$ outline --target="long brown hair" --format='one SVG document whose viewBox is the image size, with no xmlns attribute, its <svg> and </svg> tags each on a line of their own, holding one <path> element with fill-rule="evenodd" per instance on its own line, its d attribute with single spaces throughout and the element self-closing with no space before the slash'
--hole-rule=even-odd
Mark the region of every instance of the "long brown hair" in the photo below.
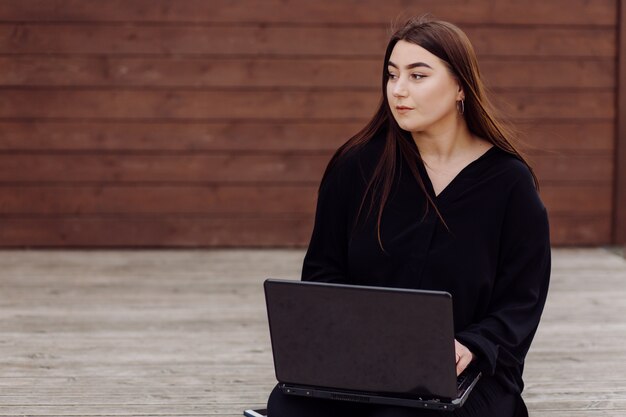
<svg viewBox="0 0 626 417">
<path fill-rule="evenodd" d="M 382 98 L 378 108 L 374 115 L 364 128 L 352 137 L 335 152 L 324 174 L 323 182 L 332 166 L 342 157 L 378 136 L 385 136 L 385 145 L 362 199 L 357 218 L 357 222 L 365 205 L 369 199 L 367 217 L 371 214 L 372 208 L 377 207 L 377 235 L 380 247 L 384 250 L 380 233 L 380 225 L 383 211 L 391 191 L 395 174 L 397 152 L 407 161 L 416 180 L 426 197 L 425 214 L 431 207 L 446 227 L 445 221 L 427 190 L 417 167 L 422 160 L 417 148 L 411 145 L 412 139 L 410 132 L 405 131 L 398 125 L 391 112 L 386 92 L 388 77 L 387 65 L 396 43 L 401 40 L 416 44 L 425 49 L 446 63 L 451 74 L 458 80 L 465 94 L 464 118 L 471 133 L 490 142 L 495 146 L 519 159 L 528 167 L 538 189 L 538 181 L 531 167 L 513 144 L 512 130 L 495 116 L 495 111 L 485 92 L 485 87 L 481 79 L 476 55 L 470 41 L 462 30 L 449 22 L 423 17 L 419 17 L 408 21 L 393 33 L 387 46 L 383 63 L 382 78 Z"/>
</svg>

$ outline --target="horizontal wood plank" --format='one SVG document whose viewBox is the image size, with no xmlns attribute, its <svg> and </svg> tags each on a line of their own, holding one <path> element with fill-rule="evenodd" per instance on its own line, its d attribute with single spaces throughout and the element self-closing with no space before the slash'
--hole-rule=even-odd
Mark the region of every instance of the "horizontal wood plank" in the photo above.
<svg viewBox="0 0 626 417">
<path fill-rule="evenodd" d="M 533 92 L 514 91 L 497 93 L 494 100 L 496 106 L 505 116 L 520 120 L 549 118 L 550 119 L 585 119 L 589 118 L 610 119 L 615 118 L 615 110 L 612 102 L 615 98 L 615 92 L 602 90 L 592 91 L 582 90 L 584 91 L 565 91 L 553 92 L 549 91 Z"/>
<path fill-rule="evenodd" d="M 305 182 L 314 183 L 318 182 L 331 156 L 330 152 L 309 154 L 267 154 L 261 155 L 239 154 L 140 155 L 126 154 L 119 155 L 67 154 L 0 154 L 0 183 L 24 182 L 28 183 L 65 182 L 77 184 L 88 182 L 113 183 L 151 182 L 162 183 L 200 183 L 213 182 L 230 183 L 247 182 L 258 183 L 271 182 L 284 184 Z M 581 155 L 560 153 L 556 154 L 534 155 L 530 159 L 541 181 L 563 181 L 579 184 L 586 181 L 608 183 L 612 180 L 613 157 L 608 154 Z"/>
<path fill-rule="evenodd" d="M 222 183 L 248 182 L 253 183 L 273 182 L 282 183 L 296 183 L 318 181 L 330 157 L 330 154 L 294 155 L 252 155 L 248 154 L 186 155 L 72 155 L 57 154 L 59 155 L 0 155 L 0 181 L 11 182 L 30 182 L 42 184 L 52 181 L 68 181 L 73 183 L 90 182 L 105 182 L 114 183 L 137 182 L 174 183 L 186 182 L 191 183 L 211 182 Z"/>
<path fill-rule="evenodd" d="M 592 2 L 581 0 L 554 1 L 528 0 L 522 4 L 514 0 L 490 0 L 470 3 L 460 0 L 447 1 L 423 0 L 416 4 L 400 0 L 388 0 L 383 4 L 375 0 L 352 0 L 337 2 L 313 2 L 293 0 L 264 0 L 264 7 L 255 7 L 257 3 L 249 1 L 212 0 L 208 2 L 201 0 L 189 0 L 172 2 L 167 0 L 108 0 L 105 4 L 97 0 L 23 0 L 19 1 L 1 0 L 0 5 L 0 16 L 6 21 L 39 21 L 44 22 L 67 21 L 118 22 L 142 22 L 249 23 L 261 21 L 271 23 L 301 23 L 312 24 L 329 23 L 350 24 L 356 22 L 363 24 L 387 24 L 399 14 L 418 15 L 428 11 L 439 17 L 453 19 L 457 22 L 481 24 L 485 22 L 516 24 L 548 24 L 615 25 L 615 11 L 617 6 L 615 0 L 596 0 Z"/>
<path fill-rule="evenodd" d="M 550 223 L 551 243 L 556 246 L 592 246 L 607 245 L 611 243 L 611 229 L 612 223 L 609 215 L 593 216 L 559 215 L 551 215 L 549 219 Z"/>
<path fill-rule="evenodd" d="M 218 185 L 186 186 L 125 186 L 111 185 L 89 186 L 28 186 L 24 187 L 8 186 L 0 187 L 0 215 L 81 215 L 104 214 L 130 215 L 149 214 L 185 214 L 198 215 L 233 214 L 314 213 L 317 194 L 317 183 L 277 186 L 270 185 L 238 186 Z M 612 207 L 612 188 L 609 183 L 594 185 L 550 185 L 542 187 L 541 195 L 550 213 L 610 215 Z"/>
<path fill-rule="evenodd" d="M 134 217 L 52 217 L 12 218 L 2 217 L 3 226 L 0 230 L 0 247 L 207 247 L 301 247 L 308 244 L 312 228 L 312 215 L 276 215 L 260 217 L 186 217 L 182 216 Z M 610 241 L 611 219 L 607 216 L 563 216 L 555 215 L 550 217 L 552 245 L 607 245 Z"/>
<path fill-rule="evenodd" d="M 301 246 L 307 243 L 311 232 L 312 216 L 281 216 L 280 217 L 226 218 L 193 218 L 160 216 L 156 218 L 143 217 L 135 218 L 74 218 L 70 217 L 42 218 L 3 219 L 3 227 L 0 231 L 0 247 L 194 247 L 208 246 L 217 247 L 280 247 Z"/>
<path fill-rule="evenodd" d="M 339 26 L 317 27 L 298 26 L 280 27 L 263 25 L 249 26 L 178 26 L 138 25 L 46 24 L 26 23 L 22 24 L 0 23 L 0 54 L 121 54 L 178 55 L 195 54 L 230 56 L 303 56 L 382 57 L 389 36 L 387 24 L 374 27 L 343 27 Z M 478 54 L 486 56 L 579 57 L 614 57 L 616 49 L 614 28 L 610 27 L 547 27 L 532 28 L 511 26 L 507 27 L 468 27 L 466 31 Z"/>
<path fill-rule="evenodd" d="M 614 164 L 614 160 L 612 156 L 599 154 L 586 156 L 582 154 L 569 155 L 565 153 L 547 153 L 543 155 L 530 156 L 528 160 L 534 170 L 541 181 L 551 182 L 556 181 L 568 182 L 572 184 L 578 184 L 582 181 L 600 182 L 605 181 L 611 181 Z"/>
<path fill-rule="evenodd" d="M 380 93 L 356 91 L 306 91 L 302 92 L 284 91 L 200 91 L 178 90 L 155 91 L 135 90 L 77 90 L 37 89 L 33 90 L 5 89 L 0 96 L 0 118 L 89 118 L 94 120 L 103 119 L 200 119 L 204 120 L 243 119 L 278 119 L 282 120 L 297 119 L 343 119 L 366 118 L 373 114 L 380 100 Z M 506 115 L 521 120 L 542 118 L 557 119 L 611 119 L 615 116 L 614 92 L 610 90 L 584 91 L 540 92 L 512 91 L 496 95 L 496 102 Z"/>
<path fill-rule="evenodd" d="M 208 123 L 204 122 L 121 122 L 76 121 L 66 122 L 38 120 L 20 121 L 0 121 L 0 151 L 28 151 L 47 152 L 70 151 L 113 151 L 124 152 L 147 151 L 191 151 L 195 152 L 216 151 L 248 151 L 265 152 L 288 151 L 333 151 L 365 125 L 366 118 L 361 122 L 261 122 L 245 121 Z M 517 123 L 518 134 L 522 140 L 521 146 L 531 152 L 543 151 L 592 152 L 612 153 L 614 145 L 614 127 L 611 121 L 569 121 L 559 122 L 549 121 Z"/>
<path fill-rule="evenodd" d="M 481 73 L 487 86 L 491 88 L 513 88 L 536 89 L 545 88 L 549 89 L 558 88 L 614 88 L 616 84 L 615 78 L 616 72 L 615 62 L 609 59 L 601 58 L 568 59 L 548 58 L 522 59 L 494 57 L 478 57 Z"/>
<path fill-rule="evenodd" d="M 549 183 L 540 186 L 540 196 L 550 215 L 563 215 L 568 214 L 575 215 L 580 214 L 603 215 L 609 218 L 612 211 L 612 191 L 611 183 L 589 185 L 566 183 L 568 184 Z"/>
<path fill-rule="evenodd" d="M 141 186 L 71 186 L 0 187 L 0 214 L 155 214 L 221 214 L 226 215 L 238 213 L 259 214 L 282 213 L 312 213 L 315 208 L 317 185 L 304 185 L 270 186 L 259 185 L 239 186 Z"/>
<path fill-rule="evenodd" d="M 603 152 L 612 153 L 614 149 L 615 135 L 614 125 L 612 121 L 564 121 L 560 123 L 542 120 L 538 121 L 519 122 L 514 124 L 521 147 L 529 152 L 538 151 L 568 151 L 585 153 L 592 152 Z"/>
<path fill-rule="evenodd" d="M 264 87 L 331 88 L 377 88 L 382 74 L 381 59 L 317 59 L 261 58 L 257 59 L 173 57 L 124 57 L 44 56 L 29 55 L 25 56 L 0 56 L 0 85 L 8 86 L 129 87 L 176 87 L 219 88 Z M 502 59 L 490 57 L 480 60 L 483 77 L 490 88 L 615 88 L 615 63 L 613 59 L 600 58 L 590 59 Z"/>
<path fill-rule="evenodd" d="M 250 151 L 265 152 L 306 150 L 307 151 L 330 151 L 336 149 L 352 135 L 364 126 L 365 122 L 298 122 L 294 123 L 237 121 L 233 122 L 165 122 L 161 121 L 147 122 L 122 122 L 75 121 L 64 122 L 36 120 L 34 121 L 0 121 L 0 150 L 63 151 L 87 151 L 91 150 L 132 152 L 137 151 Z M 581 141 L 581 143 L 597 143 L 594 141 Z"/>
</svg>

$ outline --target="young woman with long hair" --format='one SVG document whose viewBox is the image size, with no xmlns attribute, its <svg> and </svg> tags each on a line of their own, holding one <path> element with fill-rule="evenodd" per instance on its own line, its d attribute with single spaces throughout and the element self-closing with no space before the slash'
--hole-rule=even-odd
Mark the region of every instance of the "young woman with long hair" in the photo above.
<svg viewBox="0 0 626 417">
<path fill-rule="evenodd" d="M 394 33 L 389 42 L 384 59 L 381 102 L 370 123 L 338 149 L 328 165 L 320 186 L 314 229 L 303 267 L 302 280 L 447 291 L 453 295 L 457 373 L 461 373 L 471 362 L 484 374 L 464 406 L 451 414 L 460 416 L 503 417 L 528 415 L 521 397 L 523 363 L 539 322 L 547 294 L 550 272 L 550 246 L 547 213 L 538 195 L 538 181 L 532 169 L 514 145 L 510 131 L 499 121 L 486 95 L 473 48 L 465 34 L 452 23 L 424 18 L 412 19 Z M 269 417 L 348 416 L 444 416 L 452 413 L 411 408 L 356 404 L 288 396 L 275 389 L 268 400 Z"/>
</svg>

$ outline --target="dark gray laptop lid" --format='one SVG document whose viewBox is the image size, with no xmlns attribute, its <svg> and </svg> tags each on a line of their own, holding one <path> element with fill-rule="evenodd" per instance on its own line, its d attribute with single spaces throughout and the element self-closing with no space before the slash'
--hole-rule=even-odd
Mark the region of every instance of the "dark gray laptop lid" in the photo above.
<svg viewBox="0 0 626 417">
<path fill-rule="evenodd" d="M 278 280 L 269 279 L 264 284 L 277 381 L 284 383 L 347 390 L 410 396 L 419 395 L 453 398 L 457 395 L 454 353 L 454 338 L 451 295 L 444 292 L 425 291 Z"/>
</svg>

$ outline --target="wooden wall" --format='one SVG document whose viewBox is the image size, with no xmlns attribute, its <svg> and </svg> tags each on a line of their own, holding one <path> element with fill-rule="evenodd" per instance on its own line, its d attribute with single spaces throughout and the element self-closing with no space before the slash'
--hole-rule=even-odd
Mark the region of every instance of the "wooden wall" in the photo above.
<svg viewBox="0 0 626 417">
<path fill-rule="evenodd" d="M 626 0 L 620 0 L 618 11 L 619 20 L 617 37 L 618 41 L 617 96 L 616 133 L 615 149 L 616 163 L 614 178 L 614 190 L 615 188 L 614 206 L 613 243 L 624 245 L 624 256 L 626 256 Z"/>
<path fill-rule="evenodd" d="M 550 214 L 555 245 L 595 245 L 612 243 L 614 202 L 618 5 L 616 0 L 502 0 L 452 1 L 352 0 L 346 1 L 244 0 L 0 0 L 0 247 L 271 246 L 306 245 L 310 236 L 317 186 L 331 152 L 360 127 L 373 112 L 379 99 L 379 73 L 391 22 L 398 17 L 428 12 L 461 25 L 475 45 L 486 80 L 501 106 L 526 133 L 531 155 L 542 184 L 542 195 Z"/>
</svg>

